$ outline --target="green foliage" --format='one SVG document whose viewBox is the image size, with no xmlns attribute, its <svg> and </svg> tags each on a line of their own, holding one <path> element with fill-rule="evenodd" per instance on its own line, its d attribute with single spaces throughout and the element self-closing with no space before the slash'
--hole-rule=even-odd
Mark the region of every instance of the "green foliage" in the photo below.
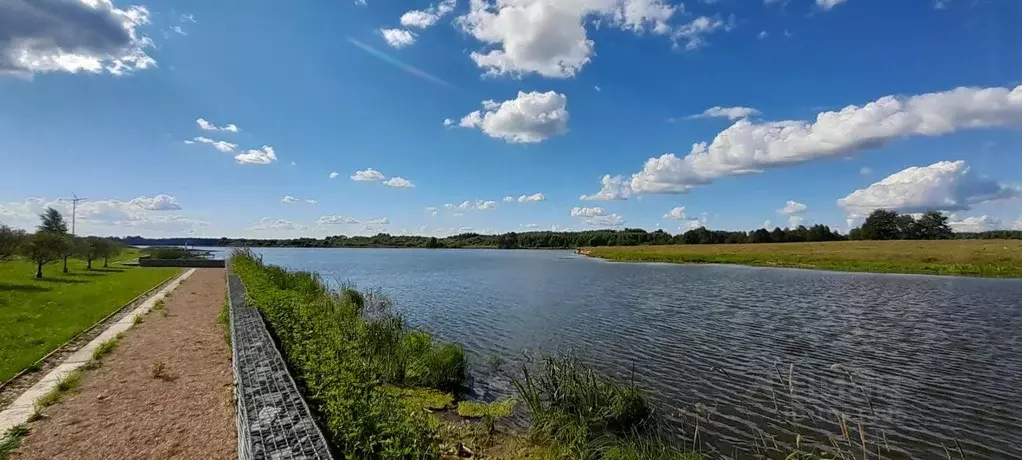
<svg viewBox="0 0 1022 460">
<path fill-rule="evenodd" d="M 459 402 L 457 410 L 458 415 L 465 417 L 494 418 L 494 419 L 506 417 L 512 414 L 514 408 L 517 403 L 516 399 L 510 398 L 491 403 L 486 403 L 470 401 L 465 401 Z"/>
<path fill-rule="evenodd" d="M 19 446 L 22 439 L 29 434 L 28 428 L 23 425 L 18 425 L 8 430 L 4 433 L 0 435 L 0 460 L 4 460 Z"/>
<path fill-rule="evenodd" d="M 124 335 L 123 333 L 119 333 L 114 337 L 102 343 L 96 348 L 94 350 L 92 354 L 92 360 L 98 361 L 116 349 Z"/>
<path fill-rule="evenodd" d="M 451 393 L 439 391 L 434 389 L 424 388 L 402 388 L 389 385 L 385 385 L 384 389 L 387 393 L 397 398 L 406 407 L 413 411 L 421 412 L 425 411 L 440 410 L 447 408 L 452 404 L 454 399 Z"/>
<path fill-rule="evenodd" d="M 5 225 L 0 225 L 0 262 L 9 259 L 18 254 L 20 248 L 27 238 L 26 234 L 23 230 L 13 229 Z"/>
<path fill-rule="evenodd" d="M 39 231 L 26 240 L 21 246 L 21 251 L 23 256 L 36 264 L 36 271 L 35 278 L 43 278 L 42 266 L 59 259 L 70 250 L 71 244 L 70 237 L 64 234 L 46 231 Z"/>
<path fill-rule="evenodd" d="M 40 216 L 41 222 L 36 231 L 42 232 L 59 233 L 63 234 L 68 232 L 67 224 L 60 212 L 49 206 Z"/>
<path fill-rule="evenodd" d="M 597 374 L 590 368 L 569 357 L 544 357 L 537 371 L 523 365 L 521 377 L 513 380 L 520 399 L 524 402 L 532 417 L 531 435 L 539 440 L 553 443 L 568 459 L 638 459 L 687 458 L 683 452 L 669 446 L 659 435 L 661 421 L 643 391 L 632 384 L 623 385 Z"/>
<path fill-rule="evenodd" d="M 37 407 L 47 407 L 56 403 L 67 394 L 76 390 L 80 384 L 84 373 L 80 370 L 76 370 L 69 373 L 59 380 L 57 385 L 53 390 L 39 398 L 35 403 Z"/>
<path fill-rule="evenodd" d="M 316 275 L 305 272 L 291 272 L 278 267 L 264 265 L 250 251 L 236 251 L 231 257 L 231 267 L 244 281 L 251 301 L 258 306 L 280 341 L 284 354 L 306 388 L 310 402 L 325 422 L 325 432 L 343 458 L 378 459 L 438 459 L 435 425 L 423 411 L 410 410 L 406 398 L 393 392 L 392 386 L 428 386 L 440 389 L 454 388 L 464 381 L 464 354 L 459 346 L 435 342 L 427 333 L 407 330 L 400 317 L 390 311 L 389 300 L 375 292 L 356 293 L 352 287 L 335 294 L 330 292 Z"/>
</svg>

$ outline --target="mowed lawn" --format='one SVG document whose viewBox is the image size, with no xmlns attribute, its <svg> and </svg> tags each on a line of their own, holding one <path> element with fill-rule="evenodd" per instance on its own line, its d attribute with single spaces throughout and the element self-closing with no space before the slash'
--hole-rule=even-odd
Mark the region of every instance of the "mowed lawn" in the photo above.
<svg viewBox="0 0 1022 460">
<path fill-rule="evenodd" d="M 93 263 L 94 269 L 87 272 L 85 261 L 69 260 L 70 275 L 61 274 L 62 262 L 57 262 L 44 266 L 44 279 L 34 280 L 35 268 L 33 263 L 21 260 L 0 262 L 0 383 L 7 380 L 71 338 L 144 292 L 177 273 L 179 268 L 149 268 L 127 267 L 111 262 L 110 268 L 103 269 L 101 260 Z M 137 257 L 132 251 L 124 254 L 121 259 Z"/>
<path fill-rule="evenodd" d="M 1015 278 L 1022 277 L 1022 240 L 940 240 L 936 241 L 852 241 L 830 242 L 716 245 L 690 245 L 599 247 L 590 249 L 590 255 L 616 261 L 686 263 L 715 263 L 885 273 L 905 273 Z"/>
</svg>

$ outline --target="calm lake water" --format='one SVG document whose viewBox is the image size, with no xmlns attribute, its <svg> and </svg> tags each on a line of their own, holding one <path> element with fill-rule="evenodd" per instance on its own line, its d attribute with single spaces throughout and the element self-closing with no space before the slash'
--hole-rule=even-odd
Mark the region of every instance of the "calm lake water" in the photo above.
<svg viewBox="0 0 1022 460">
<path fill-rule="evenodd" d="M 688 443 L 697 424 L 701 442 L 728 454 L 765 438 L 791 443 L 794 430 L 814 437 L 841 436 L 838 420 L 845 413 L 855 441 L 862 421 L 873 441 L 884 431 L 890 446 L 913 458 L 946 458 L 942 443 L 953 449 L 956 438 L 969 458 L 1022 458 L 1022 281 L 900 275 L 879 275 L 745 267 L 613 263 L 579 257 L 565 251 L 437 250 L 396 249 L 258 249 L 267 263 L 318 272 L 330 283 L 350 282 L 383 289 L 410 323 L 463 346 L 469 354 L 474 397 L 490 399 L 513 392 L 508 380 L 486 363 L 494 355 L 510 363 L 521 362 L 523 350 L 549 352 L 570 351 L 602 371 L 626 380 L 633 371 L 636 382 L 650 392 Z M 754 452 L 741 450 L 739 457 L 752 457 Z"/>
</svg>

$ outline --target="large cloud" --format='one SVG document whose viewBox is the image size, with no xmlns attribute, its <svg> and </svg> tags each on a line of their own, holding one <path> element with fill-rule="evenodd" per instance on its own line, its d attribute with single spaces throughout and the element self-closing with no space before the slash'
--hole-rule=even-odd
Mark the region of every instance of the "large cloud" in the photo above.
<svg viewBox="0 0 1022 460">
<path fill-rule="evenodd" d="M 1001 229 L 1005 227 L 1002 221 L 998 218 L 986 215 L 960 218 L 956 215 L 951 215 L 948 224 L 954 232 L 981 232 L 990 230 Z"/>
<path fill-rule="evenodd" d="M 78 234 L 120 235 L 137 234 L 141 232 L 171 233 L 192 230 L 209 225 L 206 221 L 185 216 L 177 212 L 183 208 L 174 196 L 159 194 L 152 197 L 142 196 L 126 201 L 114 199 L 90 200 L 78 204 L 75 210 Z M 70 202 L 58 199 L 40 198 L 29 198 L 23 201 L 0 204 L 0 222 L 20 228 L 33 229 L 39 222 L 39 214 L 49 207 L 57 209 L 70 221 L 72 211 Z"/>
<path fill-rule="evenodd" d="M 590 61 L 594 51 L 594 42 L 587 37 L 586 24 L 589 19 L 598 20 L 602 24 L 639 33 L 648 31 L 655 34 L 671 35 L 674 31 L 669 22 L 677 9 L 665 0 L 494 0 L 471 0 L 470 12 L 458 18 L 457 22 L 467 33 L 490 47 L 486 50 L 474 51 L 470 55 L 474 62 L 491 75 L 518 75 L 533 73 L 548 77 L 561 78 L 573 77 Z M 706 32 L 705 28 L 691 28 L 687 29 L 688 37 L 697 37 Z"/>
<path fill-rule="evenodd" d="M 864 189 L 857 190 L 836 202 L 852 217 L 862 217 L 877 209 L 886 209 L 910 213 L 934 210 L 951 211 L 970 209 L 972 205 L 983 202 L 1019 196 L 1019 190 L 976 175 L 969 168 L 964 161 L 942 161 L 928 166 L 908 168 L 891 175 Z"/>
<path fill-rule="evenodd" d="M 135 5 L 121 10 L 109 0 L 3 0 L 0 11 L 0 74 L 30 75 L 47 72 L 84 72 L 120 75 L 155 66 L 157 62 L 145 52 L 152 45 L 151 40 L 140 35 L 137 30 L 140 25 L 149 23 L 149 10 Z"/>
<path fill-rule="evenodd" d="M 886 96 L 862 106 L 849 106 L 841 110 L 819 113 L 814 122 L 791 120 L 758 123 L 743 118 L 718 134 L 711 143 L 696 143 L 684 158 L 668 153 L 647 160 L 641 171 L 632 175 L 630 185 L 631 193 L 685 193 L 695 186 L 710 183 L 715 178 L 760 172 L 765 169 L 797 164 L 824 158 L 844 156 L 878 148 L 896 139 L 913 136 L 938 136 L 969 129 L 1010 126 L 1022 126 L 1022 85 L 1012 89 L 1003 87 L 983 88 L 962 87 L 946 91 L 905 97 Z"/>
<path fill-rule="evenodd" d="M 372 168 L 368 168 L 365 170 L 359 170 L 355 172 L 352 176 L 350 176 L 352 180 L 361 182 L 368 181 L 381 181 L 386 178 L 383 174 L 378 171 Z"/>
<path fill-rule="evenodd" d="M 483 102 L 484 111 L 474 111 L 461 119 L 460 127 L 479 128 L 488 135 L 512 143 L 534 143 L 541 142 L 553 136 L 566 133 L 569 114 L 566 108 L 566 96 L 551 91 L 546 93 L 532 92 L 519 92 L 517 98 L 499 103 L 489 100 Z"/>
</svg>

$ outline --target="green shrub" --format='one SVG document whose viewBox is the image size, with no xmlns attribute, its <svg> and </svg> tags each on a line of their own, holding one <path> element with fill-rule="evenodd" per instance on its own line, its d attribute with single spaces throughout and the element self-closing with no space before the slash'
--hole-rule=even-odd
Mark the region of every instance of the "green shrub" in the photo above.
<svg viewBox="0 0 1022 460">
<path fill-rule="evenodd" d="M 331 293 L 316 274 L 305 272 L 293 272 L 274 266 L 266 266 L 250 251 L 236 251 L 231 257 L 231 267 L 244 281 L 250 299 L 260 310 L 278 338 L 286 358 L 305 386 L 310 403 L 324 420 L 325 433 L 342 458 L 387 459 L 437 459 L 439 454 L 435 425 L 424 411 L 411 409 L 389 386 L 421 386 L 443 389 L 458 387 L 464 380 L 464 353 L 460 346 L 435 342 L 426 332 L 408 330 L 399 316 L 391 312 L 389 301 L 377 292 L 361 293 L 350 287 L 339 293 Z"/>
<path fill-rule="evenodd" d="M 624 385 L 598 375 L 594 370 L 571 357 L 545 357 L 536 371 L 523 365 L 521 377 L 513 380 L 517 393 L 531 414 L 531 435 L 539 441 L 552 443 L 563 456 L 572 459 L 636 460 L 701 458 L 672 447 L 660 437 L 661 427 L 660 419 L 643 391 L 632 384 Z"/>
</svg>

